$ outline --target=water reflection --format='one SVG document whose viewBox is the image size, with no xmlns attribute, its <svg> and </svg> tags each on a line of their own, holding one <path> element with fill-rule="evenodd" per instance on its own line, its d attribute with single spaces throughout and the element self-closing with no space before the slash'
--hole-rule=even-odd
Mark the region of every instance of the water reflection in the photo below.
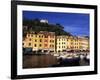
<svg viewBox="0 0 100 80">
<path fill-rule="evenodd" d="M 85 55 L 85 57 L 82 57 L 81 55 L 77 57 L 69 58 L 61 58 L 63 57 L 57 58 L 57 57 L 50 54 L 33 54 L 29 55 L 23 55 L 23 68 L 37 68 L 52 67 L 60 67 L 75 66 L 85 66 L 89 65 L 90 61 L 89 63 L 89 59 L 87 59 Z"/>
</svg>

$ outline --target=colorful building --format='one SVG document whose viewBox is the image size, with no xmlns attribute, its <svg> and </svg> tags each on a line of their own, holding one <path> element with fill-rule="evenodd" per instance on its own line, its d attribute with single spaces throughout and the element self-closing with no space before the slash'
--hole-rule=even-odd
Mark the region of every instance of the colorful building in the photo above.
<svg viewBox="0 0 100 80">
<path fill-rule="evenodd" d="M 74 50 L 74 51 L 78 51 L 80 48 L 80 41 L 78 37 L 74 36 L 67 36 L 67 42 L 66 40 L 67 44 L 67 51 Z"/>
<path fill-rule="evenodd" d="M 23 48 L 31 48 L 33 52 L 34 51 L 47 52 L 57 52 L 72 51 L 70 50 L 77 51 L 86 51 L 88 50 L 89 52 L 89 38 L 76 36 L 67 36 L 65 35 L 55 36 L 55 33 L 53 32 L 41 31 L 37 33 L 35 32 L 27 33 L 25 38 L 23 38 Z"/>
<path fill-rule="evenodd" d="M 41 31 L 37 33 L 35 32 L 27 33 L 26 36 L 23 41 L 23 47 L 26 48 L 32 48 L 33 51 L 37 51 L 46 52 L 50 52 L 50 51 L 54 52 L 55 50 L 55 33 L 53 32 Z"/>
<path fill-rule="evenodd" d="M 83 50 L 86 51 L 88 50 L 88 52 L 90 47 L 88 46 L 90 45 L 89 42 L 89 38 L 82 36 L 84 37 L 79 37 L 81 45 L 80 46 L 80 50 L 83 51 Z"/>
<path fill-rule="evenodd" d="M 57 40 L 56 38 L 57 42 L 57 45 L 56 43 L 57 48 L 56 46 L 57 49 L 56 49 L 58 53 L 59 52 L 62 52 L 67 50 L 67 44 L 66 39 L 67 39 L 65 35 L 61 35 L 63 36 L 57 36 Z"/>
</svg>

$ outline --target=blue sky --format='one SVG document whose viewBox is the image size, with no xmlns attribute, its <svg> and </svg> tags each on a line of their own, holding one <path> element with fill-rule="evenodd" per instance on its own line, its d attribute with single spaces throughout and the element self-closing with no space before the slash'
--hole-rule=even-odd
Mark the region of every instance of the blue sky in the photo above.
<svg viewBox="0 0 100 80">
<path fill-rule="evenodd" d="M 23 19 L 26 19 L 24 18 L 29 19 L 37 19 L 35 18 L 42 19 L 46 19 L 50 22 L 48 23 L 54 24 L 58 23 L 62 25 L 63 26 L 65 31 L 69 32 L 73 35 L 80 36 L 86 35 L 89 36 L 89 25 L 90 27 L 89 22 L 90 22 L 89 18 L 89 14 L 75 13 L 64 13 L 58 12 L 60 13 L 52 12 L 43 12 L 29 11 L 23 11 Z"/>
</svg>

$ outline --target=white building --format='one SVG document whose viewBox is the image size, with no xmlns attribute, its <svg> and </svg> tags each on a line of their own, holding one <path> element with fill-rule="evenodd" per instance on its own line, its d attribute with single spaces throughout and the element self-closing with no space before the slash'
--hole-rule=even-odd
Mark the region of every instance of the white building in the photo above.
<svg viewBox="0 0 100 80">
<path fill-rule="evenodd" d="M 44 19 L 41 19 L 40 22 L 43 23 L 48 23 L 48 20 Z"/>
</svg>

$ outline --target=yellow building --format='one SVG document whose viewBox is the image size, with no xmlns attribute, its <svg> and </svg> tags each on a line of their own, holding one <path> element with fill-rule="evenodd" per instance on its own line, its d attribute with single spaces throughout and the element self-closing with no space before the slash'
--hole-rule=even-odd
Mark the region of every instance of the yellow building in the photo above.
<svg viewBox="0 0 100 80">
<path fill-rule="evenodd" d="M 67 46 L 66 43 L 67 45 L 66 39 L 67 39 L 65 35 L 61 35 L 63 36 L 57 36 L 57 40 L 56 38 L 57 42 L 56 47 L 57 52 L 62 52 L 67 50 Z"/>
<path fill-rule="evenodd" d="M 76 35 L 74 38 L 74 49 L 75 51 L 79 51 L 80 50 L 80 46 L 81 44 L 80 40 Z"/>
<path fill-rule="evenodd" d="M 78 38 L 79 37 L 73 36 L 67 36 L 67 42 L 66 40 L 67 44 L 67 51 L 74 50 L 74 51 L 78 51 L 80 47 L 80 42 Z"/>
<path fill-rule="evenodd" d="M 67 47 L 67 51 L 69 51 L 73 49 L 73 37 L 71 36 L 67 36 L 67 40 L 66 38 L 67 45 L 66 43 Z"/>
<path fill-rule="evenodd" d="M 27 34 L 26 37 L 23 38 L 23 47 L 26 48 L 32 48 L 33 47 L 32 43 L 33 43 L 31 34 Z"/>
<path fill-rule="evenodd" d="M 81 45 L 80 46 L 80 50 L 83 51 L 84 49 L 84 51 L 88 50 L 88 52 L 90 47 L 88 46 L 90 45 L 89 42 L 89 38 L 82 36 L 84 37 L 79 37 Z"/>
<path fill-rule="evenodd" d="M 55 33 L 53 32 L 41 31 L 37 33 L 35 32 L 27 33 L 25 38 L 23 40 L 23 47 L 26 48 L 32 48 L 33 51 L 38 51 L 45 52 L 43 51 L 47 52 L 51 52 L 50 51 L 54 52 L 55 50 Z"/>
<path fill-rule="evenodd" d="M 44 36 L 40 39 L 42 40 L 42 46 L 43 44 L 42 50 L 46 52 L 55 52 L 55 33 L 53 32 L 41 31 L 37 34 L 42 34 Z"/>
<path fill-rule="evenodd" d="M 55 40 L 55 33 L 53 32 L 49 32 L 48 35 L 48 41 L 49 51 L 54 52 L 55 52 L 55 45 L 56 47 Z"/>
<path fill-rule="evenodd" d="M 81 51 L 85 50 L 83 51 L 89 50 L 89 38 L 76 36 L 69 36 L 63 35 L 59 36 L 55 36 L 55 33 L 53 32 L 41 31 L 37 33 L 35 32 L 27 33 L 25 38 L 23 38 L 23 48 L 32 48 L 33 51 L 49 52 L 56 52 L 54 51 L 60 52 L 73 50 L 74 51 L 80 51 L 81 49 Z"/>
<path fill-rule="evenodd" d="M 80 44 L 81 46 L 80 39 L 78 37 L 74 36 L 69 36 L 64 35 L 60 36 L 57 36 L 57 52 L 68 51 L 74 50 L 75 51 L 79 51 L 80 49 Z"/>
</svg>

